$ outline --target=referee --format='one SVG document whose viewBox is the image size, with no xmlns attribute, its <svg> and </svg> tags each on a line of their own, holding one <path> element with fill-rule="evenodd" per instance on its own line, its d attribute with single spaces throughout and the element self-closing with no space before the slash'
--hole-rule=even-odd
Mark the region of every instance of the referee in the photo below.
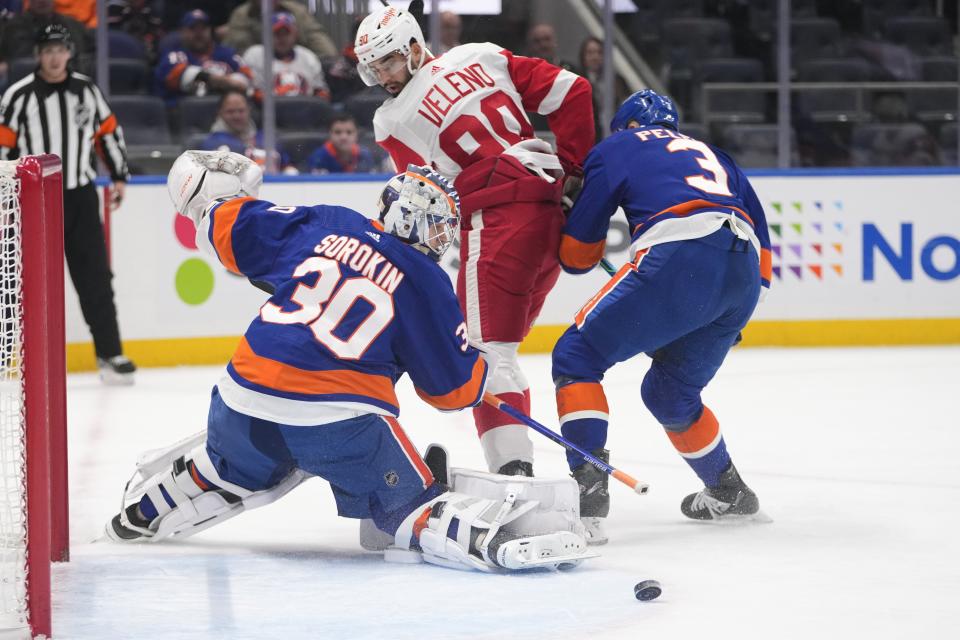
<svg viewBox="0 0 960 640">
<path fill-rule="evenodd" d="M 104 236 L 99 211 L 99 199 L 94 183 L 93 149 L 97 148 L 109 170 L 113 184 L 111 206 L 115 208 L 122 200 L 128 175 L 122 131 L 101 92 L 89 77 L 72 71 L 69 64 L 73 51 L 71 36 L 64 26 L 54 23 L 46 26 L 37 34 L 35 51 L 38 65 L 34 72 L 9 87 L 0 100 L 0 159 L 15 159 L 21 156 L 51 153 L 61 157 L 63 167 L 65 251 L 69 272 L 78 295 L 82 312 L 93 338 L 101 379 L 108 384 L 132 384 L 136 367 L 122 352 Z"/>
</svg>

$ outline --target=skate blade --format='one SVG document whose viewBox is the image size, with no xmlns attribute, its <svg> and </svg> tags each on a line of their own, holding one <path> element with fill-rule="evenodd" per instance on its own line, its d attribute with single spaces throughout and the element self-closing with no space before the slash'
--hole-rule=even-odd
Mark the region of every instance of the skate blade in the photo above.
<svg viewBox="0 0 960 640">
<path fill-rule="evenodd" d="M 600 557 L 600 553 L 585 551 L 584 553 L 576 555 L 562 556 L 549 556 L 525 560 L 514 569 L 520 571 L 547 568 L 545 569 L 564 570 L 574 568 L 580 564 L 582 560 Z"/>
<path fill-rule="evenodd" d="M 589 551 L 582 537 L 568 532 L 549 535 L 537 536 L 523 540 L 518 540 L 507 543 L 507 551 L 503 556 L 503 562 L 497 563 L 510 570 L 518 571 L 540 568 L 558 569 L 576 567 L 582 560 L 600 556 L 597 552 Z"/>
<path fill-rule="evenodd" d="M 739 514 L 726 514 L 717 518 L 702 520 L 695 520 L 693 521 L 719 526 L 740 526 L 752 524 L 768 524 L 775 521 L 762 510 L 752 514 L 743 515 Z"/>
<path fill-rule="evenodd" d="M 134 373 L 125 374 L 123 373 L 118 373 L 111 370 L 100 370 L 99 376 L 102 383 L 107 386 L 132 386 L 135 382 L 135 377 Z"/>
</svg>

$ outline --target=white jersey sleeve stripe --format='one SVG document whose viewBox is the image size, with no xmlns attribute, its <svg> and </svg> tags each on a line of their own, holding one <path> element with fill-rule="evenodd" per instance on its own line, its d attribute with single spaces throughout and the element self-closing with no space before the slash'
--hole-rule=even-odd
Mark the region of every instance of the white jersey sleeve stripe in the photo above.
<svg viewBox="0 0 960 640">
<path fill-rule="evenodd" d="M 548 115 L 559 109 L 571 87 L 579 76 L 562 69 L 555 79 L 548 93 L 541 102 L 536 112 L 541 115 Z"/>
</svg>

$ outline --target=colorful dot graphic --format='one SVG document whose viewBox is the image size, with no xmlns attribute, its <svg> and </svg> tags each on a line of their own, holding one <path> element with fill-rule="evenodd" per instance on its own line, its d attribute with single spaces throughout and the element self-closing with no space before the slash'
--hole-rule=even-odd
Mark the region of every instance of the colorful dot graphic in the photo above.
<svg viewBox="0 0 960 640">
<path fill-rule="evenodd" d="M 189 258 L 181 264 L 176 273 L 175 280 L 175 287 L 180 298 L 186 303 L 192 305 L 198 305 L 203 303 L 211 296 L 214 286 L 214 274 L 211 268 L 204 260 L 197 258 Z"/>
<path fill-rule="evenodd" d="M 175 288 L 178 295 L 183 302 L 189 305 L 198 305 L 207 301 L 213 293 L 215 279 L 213 271 L 204 259 L 196 258 L 188 258 L 178 268 L 175 277 Z M 192 222 L 188 217 L 175 214 L 174 219 L 173 230 L 178 243 L 184 248 L 190 251 L 197 251 L 198 248 L 195 241 L 196 231 Z"/>
<path fill-rule="evenodd" d="M 179 243 L 185 248 L 191 250 L 197 250 L 195 239 L 196 230 L 192 221 L 184 215 L 174 215 L 174 229 L 175 235 Z"/>
</svg>

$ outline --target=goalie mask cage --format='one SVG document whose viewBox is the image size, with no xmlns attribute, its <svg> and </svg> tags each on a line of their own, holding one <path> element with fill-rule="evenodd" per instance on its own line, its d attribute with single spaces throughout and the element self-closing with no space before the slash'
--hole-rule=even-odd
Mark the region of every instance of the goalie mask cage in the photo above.
<svg viewBox="0 0 960 640">
<path fill-rule="evenodd" d="M 0 573 L 0 639 L 51 637 L 50 562 L 68 560 L 69 545 L 68 534 L 64 323 L 62 178 L 60 160 L 56 156 L 47 155 L 0 162 L 0 295 L 3 299 L 0 320 Z"/>
</svg>

